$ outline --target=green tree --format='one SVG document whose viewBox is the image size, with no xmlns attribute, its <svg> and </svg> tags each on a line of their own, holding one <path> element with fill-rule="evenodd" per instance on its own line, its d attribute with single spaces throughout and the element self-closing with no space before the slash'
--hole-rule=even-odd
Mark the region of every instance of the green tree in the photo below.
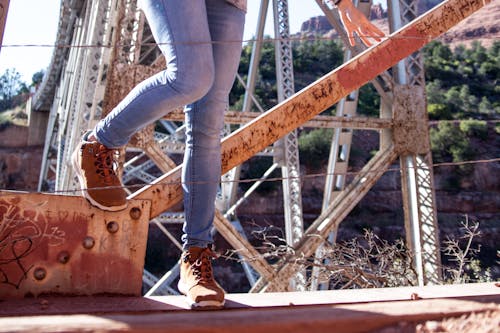
<svg viewBox="0 0 500 333">
<path fill-rule="evenodd" d="M 43 81 L 43 78 L 45 74 L 45 72 L 44 70 L 40 70 L 32 75 L 32 81 L 31 86 L 36 87 Z"/>
<path fill-rule="evenodd" d="M 13 68 L 11 68 L 6 70 L 2 76 L 0 76 L 0 111 L 7 110 L 15 106 L 14 103 L 14 97 L 18 95 L 21 92 L 26 89 L 26 84 L 21 80 L 21 76 L 19 72 Z"/>
<path fill-rule="evenodd" d="M 428 112 L 429 116 L 429 119 L 434 120 L 447 120 L 452 119 L 451 114 L 449 107 L 445 104 L 437 103 L 429 103 L 427 107 Z"/>
<path fill-rule="evenodd" d="M 473 156 L 473 152 L 468 139 L 465 133 L 461 131 L 459 127 L 450 122 L 440 122 L 437 128 L 430 128 L 430 138 L 433 155 L 433 160 L 436 162 L 447 162 L 451 161 L 456 162 L 467 160 Z"/>
<path fill-rule="evenodd" d="M 488 137 L 488 126 L 486 121 L 479 120 L 473 119 L 468 119 L 470 120 L 465 120 L 461 121 L 459 126 L 460 130 L 468 136 L 471 137 L 476 137 L 481 139 L 484 140 Z"/>
<path fill-rule="evenodd" d="M 324 164 L 324 162 L 328 160 L 333 131 L 329 129 L 320 128 L 306 132 L 302 132 L 298 139 L 300 156 L 303 163 L 311 167 L 319 166 Z"/>
</svg>

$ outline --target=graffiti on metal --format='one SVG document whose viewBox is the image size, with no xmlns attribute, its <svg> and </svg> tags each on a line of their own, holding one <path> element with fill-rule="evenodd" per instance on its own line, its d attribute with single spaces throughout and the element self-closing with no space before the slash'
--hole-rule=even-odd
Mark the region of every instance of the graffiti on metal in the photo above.
<svg viewBox="0 0 500 333">
<path fill-rule="evenodd" d="M 133 201 L 125 211 L 113 213 L 104 212 L 92 207 L 83 199 L 78 197 L 58 196 L 38 194 L 10 194 L 0 191 L 0 298 L 32 296 L 43 294 L 60 294 L 85 295 L 102 293 L 119 294 L 140 294 L 149 216 L 149 201 Z"/>
</svg>

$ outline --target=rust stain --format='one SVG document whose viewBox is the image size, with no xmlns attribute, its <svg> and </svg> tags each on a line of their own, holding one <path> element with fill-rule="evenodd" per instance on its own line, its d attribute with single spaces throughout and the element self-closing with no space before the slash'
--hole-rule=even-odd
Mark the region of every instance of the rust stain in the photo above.
<svg viewBox="0 0 500 333">
<path fill-rule="evenodd" d="M 3 191 L 0 203 L 0 299 L 8 297 L 21 297 L 27 295 L 54 294 L 63 294 L 86 295 L 100 293 L 141 294 L 137 284 L 141 282 L 145 251 L 150 207 L 150 203 L 143 201 L 132 202 L 132 207 L 142 207 L 141 214 L 134 213 L 134 220 L 128 211 L 111 213 L 102 211 L 89 205 L 83 198 L 77 197 L 45 195 L 41 194 L 10 195 Z M 117 282 L 112 269 L 116 269 L 120 274 L 120 283 Z M 75 277 L 75 271 L 82 276 Z M 82 278 L 85 283 L 78 285 Z"/>
</svg>

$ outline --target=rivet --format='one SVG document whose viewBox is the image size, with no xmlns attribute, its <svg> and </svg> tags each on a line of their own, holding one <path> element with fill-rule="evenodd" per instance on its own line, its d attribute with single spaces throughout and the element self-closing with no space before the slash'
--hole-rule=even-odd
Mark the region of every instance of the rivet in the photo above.
<svg viewBox="0 0 500 333">
<path fill-rule="evenodd" d="M 109 221 L 106 226 L 108 231 L 108 232 L 112 233 L 116 233 L 119 229 L 119 224 L 115 221 Z"/>
<path fill-rule="evenodd" d="M 65 264 L 69 261 L 70 257 L 70 256 L 69 252 L 65 251 L 63 251 L 58 254 L 58 261 L 63 264 Z"/>
<path fill-rule="evenodd" d="M 130 217 L 135 220 L 139 220 L 142 214 L 142 213 L 141 209 L 137 207 L 132 207 L 130 211 Z"/>
<path fill-rule="evenodd" d="M 38 280 L 43 280 L 46 276 L 46 270 L 43 268 L 39 267 L 35 269 L 33 274 L 35 279 Z"/>
<path fill-rule="evenodd" d="M 95 241 L 92 237 L 88 236 L 86 237 L 85 237 L 82 243 L 83 247 L 86 249 L 91 249 L 95 245 Z"/>
</svg>

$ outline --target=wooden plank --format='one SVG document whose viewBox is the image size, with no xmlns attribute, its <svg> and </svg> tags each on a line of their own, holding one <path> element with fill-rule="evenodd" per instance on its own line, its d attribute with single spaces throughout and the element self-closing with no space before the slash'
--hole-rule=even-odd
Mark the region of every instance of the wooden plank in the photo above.
<svg viewBox="0 0 500 333">
<path fill-rule="evenodd" d="M 337 102 L 346 95 L 374 78 L 379 74 L 419 49 L 479 9 L 492 1 L 490 0 L 447 0 L 378 43 L 271 109 L 225 138 L 222 143 L 222 173 L 226 172 L 250 158 L 263 149 L 292 131 Z M 151 217 L 155 217 L 168 209 L 181 200 L 182 196 L 182 190 L 179 183 L 181 169 L 179 167 L 159 178 L 154 184 L 145 187 L 131 196 L 133 198 L 151 200 L 152 206 Z"/>
<path fill-rule="evenodd" d="M 83 331 L 116 332 L 216 332 L 220 333 L 231 332 L 271 332 L 276 333 L 287 332 L 364 332 L 377 330 L 390 326 L 405 324 L 410 327 L 419 322 L 460 316 L 466 314 L 491 312 L 500 313 L 499 302 L 484 303 L 480 301 L 457 299 L 427 299 L 421 300 L 363 303 L 338 305 L 314 305 L 254 308 L 244 308 L 222 311 L 134 311 L 126 311 L 128 304 L 121 303 L 122 312 L 106 313 L 106 312 L 91 314 L 22 316 L 0 318 L 0 332 L 79 332 Z"/>
<path fill-rule="evenodd" d="M 396 301 L 424 300 L 457 298 L 480 302 L 489 302 L 500 303 L 500 288 L 493 283 L 478 283 L 476 284 L 446 285 L 418 287 L 376 288 L 360 290 L 337 290 L 302 292 L 262 293 L 250 294 L 244 293 L 226 295 L 226 309 L 270 308 L 296 306 L 356 304 Z M 0 317 L 10 316 L 80 314 L 152 312 L 159 311 L 181 311 L 189 309 L 184 296 L 117 297 L 104 296 L 82 297 L 43 297 L 23 299 L 16 299 L 0 302 Z"/>
</svg>

